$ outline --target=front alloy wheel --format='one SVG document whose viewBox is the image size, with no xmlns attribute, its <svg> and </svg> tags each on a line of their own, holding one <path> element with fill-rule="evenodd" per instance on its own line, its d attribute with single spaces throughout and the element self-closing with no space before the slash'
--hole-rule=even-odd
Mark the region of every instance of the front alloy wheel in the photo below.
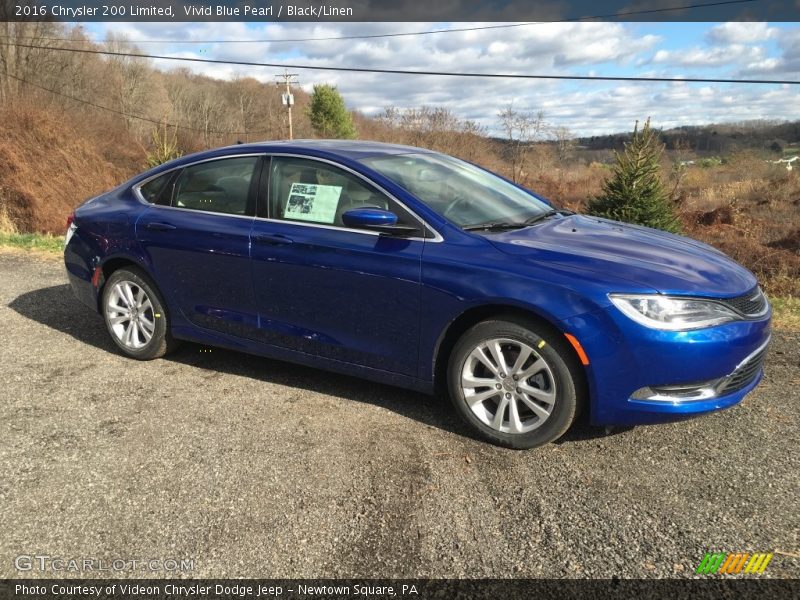
<svg viewBox="0 0 800 600">
<path fill-rule="evenodd" d="M 465 333 L 454 347 L 448 366 L 448 381 L 451 400 L 461 416 L 482 437 L 494 443 L 514 448 L 531 448 L 553 441 L 563 435 L 572 423 L 585 396 L 584 376 L 574 355 L 562 336 L 535 322 L 510 316 L 506 318 L 481 322 Z"/>
<path fill-rule="evenodd" d="M 462 370 L 461 385 L 464 398 L 473 414 L 482 422 L 498 432 L 516 434 L 527 433 L 539 427 L 550 417 L 556 402 L 556 382 L 552 371 L 546 360 L 527 343 L 505 338 L 492 338 L 478 344 L 468 357 Z"/>
</svg>

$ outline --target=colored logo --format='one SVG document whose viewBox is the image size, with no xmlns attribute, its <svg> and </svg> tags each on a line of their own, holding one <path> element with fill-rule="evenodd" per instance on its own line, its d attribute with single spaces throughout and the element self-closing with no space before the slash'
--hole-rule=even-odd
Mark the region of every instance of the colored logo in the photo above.
<svg viewBox="0 0 800 600">
<path fill-rule="evenodd" d="M 750 574 L 760 574 L 764 572 L 773 555 L 772 553 L 728 553 L 721 552 L 717 553 L 706 553 L 696 571 L 697 574 L 737 574 L 741 573 Z"/>
</svg>

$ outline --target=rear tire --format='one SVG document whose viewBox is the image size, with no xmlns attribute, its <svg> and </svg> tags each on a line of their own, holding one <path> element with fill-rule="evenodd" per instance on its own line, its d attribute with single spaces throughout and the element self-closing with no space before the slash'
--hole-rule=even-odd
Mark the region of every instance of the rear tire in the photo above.
<svg viewBox="0 0 800 600">
<path fill-rule="evenodd" d="M 105 284 L 102 295 L 101 308 L 108 332 L 116 345 L 126 356 L 139 360 L 149 360 L 162 357 L 173 350 L 178 344 L 170 334 L 168 313 L 164 302 L 154 283 L 142 270 L 135 267 L 126 267 L 114 271 Z"/>
<path fill-rule="evenodd" d="M 448 385 L 450 398 L 458 413 L 480 437 L 495 444 L 516 449 L 528 449 L 554 441 L 563 435 L 574 421 L 585 398 L 585 385 L 581 368 L 563 337 L 536 322 L 509 316 L 479 323 L 467 331 L 455 345 L 448 362 Z"/>
</svg>

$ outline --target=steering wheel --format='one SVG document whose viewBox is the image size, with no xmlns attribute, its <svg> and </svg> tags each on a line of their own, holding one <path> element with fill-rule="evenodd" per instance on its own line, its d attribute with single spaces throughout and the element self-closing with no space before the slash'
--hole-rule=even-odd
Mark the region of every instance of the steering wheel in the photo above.
<svg viewBox="0 0 800 600">
<path fill-rule="evenodd" d="M 442 217 L 443 215 L 446 219 L 450 213 L 461 204 L 469 201 L 469 198 L 461 197 L 456 198 L 456 199 L 449 203 L 442 213 Z"/>
</svg>

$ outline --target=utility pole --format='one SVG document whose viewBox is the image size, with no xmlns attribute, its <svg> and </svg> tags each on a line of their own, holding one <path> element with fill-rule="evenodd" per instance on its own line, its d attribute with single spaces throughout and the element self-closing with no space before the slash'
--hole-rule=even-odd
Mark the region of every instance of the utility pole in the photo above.
<svg viewBox="0 0 800 600">
<path fill-rule="evenodd" d="M 283 74 L 275 76 L 283 82 L 279 81 L 278 80 L 277 85 L 285 84 L 285 92 L 282 96 L 282 104 L 288 108 L 288 118 L 289 140 L 293 140 L 292 112 L 292 108 L 294 101 L 290 86 L 292 84 L 298 84 L 298 74 L 294 73 L 289 73 L 287 68 Z"/>
</svg>

